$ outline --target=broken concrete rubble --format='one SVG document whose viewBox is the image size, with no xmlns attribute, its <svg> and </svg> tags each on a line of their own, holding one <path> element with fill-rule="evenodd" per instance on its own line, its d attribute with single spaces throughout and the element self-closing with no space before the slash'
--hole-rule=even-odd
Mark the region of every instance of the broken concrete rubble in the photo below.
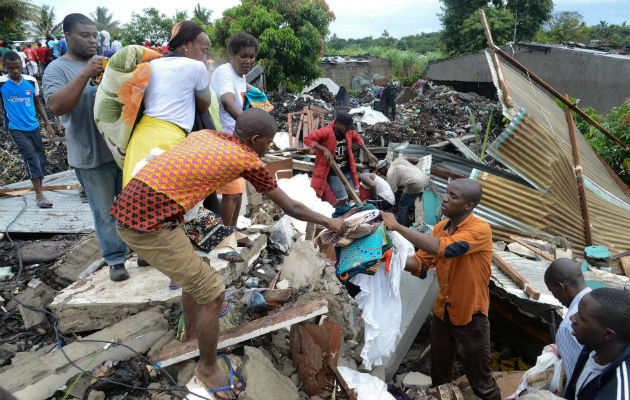
<svg viewBox="0 0 630 400">
<path fill-rule="evenodd" d="M 245 359 L 243 367 L 243 377 L 247 383 L 244 397 L 253 400 L 283 399 L 290 400 L 298 400 L 300 397 L 297 389 L 294 383 L 288 378 L 279 372 L 268 358 L 264 354 L 260 349 L 247 346 L 245 348 Z"/>
<path fill-rule="evenodd" d="M 16 296 L 17 300 L 26 305 L 43 308 L 47 306 L 53 299 L 55 295 L 55 291 L 45 284 L 37 279 L 33 279 L 28 285 L 25 291 Z M 26 329 L 36 328 L 39 329 L 50 327 L 50 324 L 45 313 L 38 311 L 32 310 L 18 303 L 18 310 L 22 317 Z"/>
<path fill-rule="evenodd" d="M 94 262 L 102 258 L 102 252 L 96 235 L 90 235 L 79 241 L 76 246 L 68 251 L 65 256 L 55 265 L 54 270 L 57 282 L 61 285 L 66 286 L 76 281 L 84 270 Z"/>
<path fill-rule="evenodd" d="M 20 399 L 41 400 L 48 398 L 68 380 L 80 372 L 69 363 L 62 351 L 58 350 L 30 360 L 22 364 L 15 363 L 12 368 L 0 374 L 0 380 L 4 387 Z M 116 339 L 119 343 L 127 345 L 140 353 L 147 351 L 156 340 L 166 332 L 167 324 L 161 313 L 153 311 L 144 311 L 85 338 L 89 340 L 111 340 Z M 105 343 L 83 342 L 74 342 L 63 346 L 64 352 L 78 365 L 85 366 L 92 357 L 103 347 Z M 135 354 L 123 346 L 113 345 L 95 359 L 94 366 L 108 359 L 121 360 L 131 357 Z"/>
<path fill-rule="evenodd" d="M 320 282 L 323 271 L 329 263 L 326 259 L 322 257 L 311 241 L 298 240 L 290 246 L 288 254 L 284 259 L 283 264 L 279 267 L 281 272 L 280 279 L 289 281 L 293 287 L 301 287 L 309 285 L 313 286 Z"/>
</svg>

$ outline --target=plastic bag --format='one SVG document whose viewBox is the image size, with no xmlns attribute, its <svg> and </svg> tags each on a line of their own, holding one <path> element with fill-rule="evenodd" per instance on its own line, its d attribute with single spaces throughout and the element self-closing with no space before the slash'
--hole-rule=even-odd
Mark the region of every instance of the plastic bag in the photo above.
<svg viewBox="0 0 630 400">
<path fill-rule="evenodd" d="M 349 388 L 356 390 L 358 396 L 358 400 L 396 400 L 387 390 L 387 385 L 378 378 L 369 374 L 359 372 L 343 366 L 336 367 L 346 382 Z"/>
<path fill-rule="evenodd" d="M 516 399 L 527 393 L 534 393 L 540 390 L 547 390 L 555 394 L 561 394 L 563 387 L 562 383 L 563 373 L 562 361 L 558 354 L 557 345 L 553 344 L 544 347 L 542 354 L 537 357 L 536 365 L 525 372 L 515 393 L 506 399 Z M 553 371 L 550 382 L 542 387 L 538 386 L 531 386 L 527 380 L 535 375 L 540 374 L 548 370 Z"/>
</svg>

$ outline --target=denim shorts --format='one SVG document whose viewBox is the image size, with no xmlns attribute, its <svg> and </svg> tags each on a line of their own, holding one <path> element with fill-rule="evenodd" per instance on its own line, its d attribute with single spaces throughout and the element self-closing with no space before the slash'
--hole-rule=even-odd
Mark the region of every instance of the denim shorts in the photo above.
<svg viewBox="0 0 630 400">
<path fill-rule="evenodd" d="M 331 170 L 327 178 L 327 182 L 336 198 L 338 202 L 339 201 L 348 199 L 349 196 L 345 187 L 342 182 L 336 174 Z M 343 173 L 352 187 L 356 190 L 353 179 L 352 172 L 348 171 Z"/>
<path fill-rule="evenodd" d="M 26 131 L 11 129 L 9 129 L 10 136 L 16 145 L 25 163 L 25 166 L 30 179 L 43 178 L 46 166 L 46 161 L 40 129 L 38 128 L 31 131 Z"/>
</svg>

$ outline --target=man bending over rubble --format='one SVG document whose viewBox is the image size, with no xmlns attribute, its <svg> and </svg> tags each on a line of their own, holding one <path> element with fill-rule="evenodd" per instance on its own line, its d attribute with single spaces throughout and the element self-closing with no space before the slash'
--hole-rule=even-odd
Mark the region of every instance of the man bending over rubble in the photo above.
<svg viewBox="0 0 630 400">
<path fill-rule="evenodd" d="M 219 187 L 240 177 L 250 181 L 257 190 L 279 205 L 289 215 L 298 219 L 324 225 L 330 229 L 341 232 L 344 226 L 342 220 L 328 218 L 291 199 L 280 188 L 260 158 L 264 155 L 273 139 L 277 126 L 272 116 L 261 109 L 253 108 L 242 113 L 237 121 L 233 135 L 206 130 L 191 133 L 186 139 L 152 160 L 127 184 L 115 202 L 112 213 L 117 221 L 117 231 L 124 241 L 153 266 L 180 284 L 183 289 L 182 302 L 185 315 L 191 315 L 195 329 L 186 329 L 186 340 L 198 340 L 200 360 L 195 373 L 210 389 L 227 387 L 226 391 L 214 389 L 220 398 L 235 399 L 240 385 L 230 389 L 226 377 L 217 364 L 216 355 L 219 313 L 224 299 L 224 285 L 218 273 L 197 254 L 181 226 L 183 215 Z"/>
<path fill-rule="evenodd" d="M 475 395 L 484 400 L 501 400 L 500 390 L 491 374 L 490 339 L 490 328 L 488 319 L 489 299 L 489 282 L 491 273 L 492 235 L 490 226 L 483 220 L 472 215 L 472 210 L 481 202 L 482 190 L 480 183 L 470 179 L 456 179 L 449 184 L 443 197 L 441 211 L 448 219 L 437 223 L 430 236 L 408 228 L 398 222 L 392 213 L 383 213 L 383 219 L 388 229 L 399 233 L 420 249 L 415 255 L 408 258 L 405 269 L 421 279 L 426 277 L 427 268 L 436 268 L 439 290 L 434 306 L 431 327 L 431 344 L 432 362 L 431 369 L 432 385 L 437 386 L 451 382 L 456 353 L 460 355 L 466 375 Z"/>
</svg>

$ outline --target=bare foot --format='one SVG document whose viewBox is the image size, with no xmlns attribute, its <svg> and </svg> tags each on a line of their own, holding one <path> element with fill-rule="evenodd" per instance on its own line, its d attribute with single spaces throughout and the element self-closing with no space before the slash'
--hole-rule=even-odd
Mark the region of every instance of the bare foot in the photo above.
<svg viewBox="0 0 630 400">
<path fill-rule="evenodd" d="M 211 370 L 206 373 L 202 373 L 200 364 L 198 364 L 195 370 L 196 375 L 209 389 L 225 387 L 229 387 L 230 385 L 229 378 L 225 376 L 225 374 L 219 367 L 217 363 L 215 363 Z M 234 388 L 216 392 L 212 392 L 213 395 L 221 399 L 236 399 L 242 387 L 242 383 L 235 383 Z"/>
</svg>

